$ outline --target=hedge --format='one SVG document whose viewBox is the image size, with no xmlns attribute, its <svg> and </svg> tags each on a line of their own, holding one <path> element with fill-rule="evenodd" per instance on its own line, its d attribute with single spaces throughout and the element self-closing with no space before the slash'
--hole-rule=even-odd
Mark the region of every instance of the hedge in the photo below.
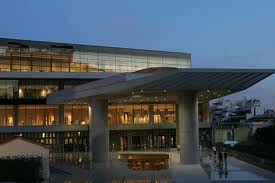
<svg viewBox="0 0 275 183">
<path fill-rule="evenodd" d="M 43 180 L 42 177 L 42 166 L 41 157 L 0 157 L 0 182 L 3 181 L 18 181 L 22 182 L 35 181 L 39 181 Z"/>
</svg>

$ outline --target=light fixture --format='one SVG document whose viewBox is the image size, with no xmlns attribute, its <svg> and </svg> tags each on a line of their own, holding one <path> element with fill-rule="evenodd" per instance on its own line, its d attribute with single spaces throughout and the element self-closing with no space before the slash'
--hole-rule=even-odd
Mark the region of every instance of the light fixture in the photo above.
<svg viewBox="0 0 275 183">
<path fill-rule="evenodd" d="M 207 90 L 207 92 L 210 92 L 210 90 Z"/>
<path fill-rule="evenodd" d="M 132 92 L 132 96 L 133 95 L 136 93 Z"/>
<path fill-rule="evenodd" d="M 143 92 L 143 90 L 140 91 Z"/>
<path fill-rule="evenodd" d="M 167 92 L 167 90 L 163 90 L 163 92 Z"/>
</svg>

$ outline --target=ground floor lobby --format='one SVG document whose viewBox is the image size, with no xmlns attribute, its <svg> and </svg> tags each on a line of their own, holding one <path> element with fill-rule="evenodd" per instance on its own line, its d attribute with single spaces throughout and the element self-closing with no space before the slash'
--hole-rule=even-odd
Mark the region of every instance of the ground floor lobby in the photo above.
<svg viewBox="0 0 275 183">
<path fill-rule="evenodd" d="M 157 150 L 166 151 L 172 148 L 176 148 L 177 144 L 176 129 L 148 129 L 144 130 L 110 130 L 109 147 L 109 151 L 124 151 L 131 150 L 144 151 Z M 21 135 L 26 138 L 45 144 L 50 146 L 52 152 L 82 152 L 89 151 L 89 132 L 85 130 L 86 131 L 76 131 L 54 132 L 33 132 L 11 133 L 0 133 L 0 139 L 4 140 L 6 138 L 16 135 Z M 207 147 L 210 146 L 212 142 L 212 128 L 203 128 L 199 130 L 200 145 Z"/>
</svg>

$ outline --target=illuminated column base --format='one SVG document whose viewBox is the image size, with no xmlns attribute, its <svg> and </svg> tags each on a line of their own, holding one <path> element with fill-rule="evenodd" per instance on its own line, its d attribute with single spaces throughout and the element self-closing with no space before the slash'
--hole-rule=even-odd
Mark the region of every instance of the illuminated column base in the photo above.
<svg viewBox="0 0 275 183">
<path fill-rule="evenodd" d="M 179 98 L 179 125 L 178 125 L 180 148 L 180 163 L 183 164 L 199 164 L 200 160 L 199 159 L 199 138 L 198 117 L 198 103 L 197 92 L 193 92 L 189 91 L 191 92 L 186 92 L 182 94 Z"/>
</svg>

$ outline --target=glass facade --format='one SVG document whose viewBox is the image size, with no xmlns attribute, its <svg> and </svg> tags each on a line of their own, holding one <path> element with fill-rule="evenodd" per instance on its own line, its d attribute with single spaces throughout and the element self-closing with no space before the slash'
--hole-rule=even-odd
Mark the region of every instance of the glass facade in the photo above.
<svg viewBox="0 0 275 183">
<path fill-rule="evenodd" d="M 32 79 L 34 80 L 0 80 L 0 99 L 19 99 L 17 98 L 24 99 L 37 99 L 46 98 L 47 95 L 56 91 L 61 87 L 61 89 L 65 88 L 69 88 L 77 85 L 85 83 L 89 81 L 76 81 L 72 80 L 68 81 L 58 80 L 38 80 Z"/>
<path fill-rule="evenodd" d="M 0 74 L 5 74 L 8 72 L 22 72 L 22 76 L 27 72 L 133 72 L 149 68 L 191 68 L 191 56 L 187 54 L 140 50 L 100 47 L 80 47 L 69 46 L 50 45 L 53 43 L 41 43 L 26 42 L 27 46 L 22 42 L 7 42 L 3 45 L 0 38 Z M 53 126 L 53 128 L 37 128 L 40 129 L 55 129 L 53 125 L 72 125 L 71 131 L 54 131 L 24 132 L 19 134 L 25 137 L 46 144 L 53 146 L 56 150 L 87 150 L 88 146 L 88 131 L 83 131 L 84 127 L 79 126 L 75 128 L 73 125 L 89 125 L 89 108 L 87 104 L 66 104 L 50 105 L 46 104 L 46 97 L 53 92 L 86 83 L 96 79 L 83 80 L 79 79 L 66 80 L 62 78 L 50 79 L 40 79 L 36 78 L 28 79 L 17 78 L 13 79 L 4 77 L 0 81 L 0 126 Z M 109 105 L 108 119 L 111 125 L 135 125 L 148 124 L 155 125 L 167 123 L 171 124 L 176 122 L 177 118 L 176 113 L 176 104 L 169 103 L 150 104 L 115 104 Z M 176 133 L 175 129 L 149 129 L 145 130 L 120 130 L 110 131 L 110 149 L 115 149 L 119 150 L 128 149 L 143 149 L 145 144 L 147 148 L 159 148 L 176 147 Z M 203 111 L 203 107 L 199 105 L 199 121 L 204 121 L 206 115 Z M 5 138 L 13 134 L 19 135 L 17 131 L 12 133 L 0 133 L 0 139 Z M 81 131 L 74 130 L 78 128 L 83 130 Z"/>
<path fill-rule="evenodd" d="M 89 109 L 88 105 L 84 104 L 51 105 L 37 104 L 33 105 L 27 104 L 29 105 L 0 105 L 0 126 L 14 126 L 15 119 L 19 119 L 16 123 L 20 126 L 24 126 L 51 125 L 87 125 L 89 122 Z M 175 104 L 159 104 L 155 105 L 150 108 L 150 105 L 143 104 L 141 105 L 109 105 L 109 123 L 113 125 L 118 124 L 137 124 L 160 123 L 172 123 L 176 121 L 175 108 Z M 64 111 L 64 113 L 60 113 L 60 111 Z M 153 116 L 150 119 L 150 114 Z M 61 120 L 62 117 L 65 120 Z"/>
<path fill-rule="evenodd" d="M 18 108 L 18 125 L 21 126 L 29 126 L 34 125 L 32 126 L 41 125 L 58 125 L 59 123 L 59 116 L 58 105 L 19 105 Z"/>
<path fill-rule="evenodd" d="M 47 105 L 43 104 L 27 105 L 0 105 L 0 126 L 13 126 L 16 122 L 19 126 L 44 125 L 89 125 L 89 108 L 87 104 L 77 104 L 55 105 Z M 131 105 L 127 104 L 123 105 L 119 105 L 110 105 L 108 111 L 108 118 L 111 125 L 143 124 L 175 123 L 177 119 L 176 112 L 176 104 L 137 104 Z M 206 114 L 202 112 L 202 108 L 199 106 L 199 122 L 203 122 Z M 19 121 L 15 121 L 16 118 Z"/>
<path fill-rule="evenodd" d="M 13 126 L 14 124 L 13 106 L 11 105 L 0 105 L 0 126 Z"/>
<path fill-rule="evenodd" d="M 159 123 L 171 123 L 176 122 L 176 105 L 174 104 L 154 104 L 156 105 L 148 104 L 138 104 L 140 105 L 134 104 L 136 105 L 115 105 L 109 106 L 109 120 L 111 124 L 138 124 Z"/>
<path fill-rule="evenodd" d="M 130 51 L 126 54 L 122 54 L 94 51 L 75 51 L 72 49 L 66 49 L 50 48 L 46 49 L 30 48 L 18 48 L 1 46 L 0 49 L 0 71 L 36 72 L 131 72 L 151 67 L 163 67 L 186 68 L 190 68 L 190 58 L 184 58 L 165 56 L 154 56 L 138 55 L 134 54 Z"/>
</svg>

